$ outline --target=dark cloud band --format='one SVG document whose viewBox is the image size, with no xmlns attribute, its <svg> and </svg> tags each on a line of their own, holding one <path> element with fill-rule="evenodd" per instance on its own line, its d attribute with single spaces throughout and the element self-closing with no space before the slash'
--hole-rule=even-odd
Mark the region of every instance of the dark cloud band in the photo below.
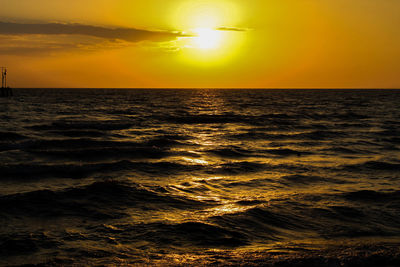
<svg viewBox="0 0 400 267">
<path fill-rule="evenodd" d="M 7 35 L 41 34 L 48 35 L 83 35 L 109 39 L 117 39 L 132 42 L 137 42 L 146 40 L 153 41 L 166 41 L 173 40 L 179 37 L 186 36 L 178 32 L 154 31 L 129 28 L 110 28 L 78 24 L 64 24 L 58 23 L 36 24 L 28 24 L 4 22 L 0 22 L 0 34 Z"/>
<path fill-rule="evenodd" d="M 244 32 L 250 30 L 246 28 L 229 27 L 228 27 L 220 27 L 215 30 L 224 31 L 231 31 Z"/>
</svg>

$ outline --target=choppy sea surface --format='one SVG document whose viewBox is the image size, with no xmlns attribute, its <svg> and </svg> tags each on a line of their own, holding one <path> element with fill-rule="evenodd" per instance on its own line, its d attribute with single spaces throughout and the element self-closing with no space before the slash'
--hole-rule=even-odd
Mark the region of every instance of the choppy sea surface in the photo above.
<svg viewBox="0 0 400 267">
<path fill-rule="evenodd" d="M 42 264 L 47 265 L 114 265 L 142 264 L 177 265 L 183 264 L 203 265 L 214 264 L 290 266 L 400 266 L 400 255 L 400 90 L 131 90 L 19 89 L 13 98 L 0 99 L 0 265 Z"/>
</svg>

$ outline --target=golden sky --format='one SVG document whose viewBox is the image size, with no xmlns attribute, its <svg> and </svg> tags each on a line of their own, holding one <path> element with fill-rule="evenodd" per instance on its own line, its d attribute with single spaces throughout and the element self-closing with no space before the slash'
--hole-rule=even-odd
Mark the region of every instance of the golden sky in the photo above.
<svg viewBox="0 0 400 267">
<path fill-rule="evenodd" d="M 400 88 L 400 1 L 394 0 L 179 0 L 0 0 L 0 65 L 9 67 L 9 84 L 13 87 L 81 87 L 122 88 L 300 88 Z"/>
</svg>

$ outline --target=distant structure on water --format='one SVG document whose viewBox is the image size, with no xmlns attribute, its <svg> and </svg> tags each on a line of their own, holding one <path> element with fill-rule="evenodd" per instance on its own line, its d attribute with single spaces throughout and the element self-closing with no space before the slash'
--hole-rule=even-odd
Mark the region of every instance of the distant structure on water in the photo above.
<svg viewBox="0 0 400 267">
<path fill-rule="evenodd" d="M 5 67 L 1 67 L 1 72 L 2 80 L 0 92 L 0 97 L 9 97 L 13 95 L 12 89 L 11 88 L 7 86 L 7 68 Z"/>
</svg>

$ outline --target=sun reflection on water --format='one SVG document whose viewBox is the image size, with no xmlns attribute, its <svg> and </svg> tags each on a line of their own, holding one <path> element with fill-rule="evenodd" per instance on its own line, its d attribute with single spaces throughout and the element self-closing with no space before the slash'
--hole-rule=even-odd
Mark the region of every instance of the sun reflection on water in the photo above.
<svg viewBox="0 0 400 267">
<path fill-rule="evenodd" d="M 221 216 L 227 214 L 231 214 L 235 213 L 244 212 L 253 207 L 239 206 L 238 205 L 229 203 L 229 204 L 222 205 L 212 209 L 208 210 L 208 216 Z"/>
<path fill-rule="evenodd" d="M 182 159 L 187 162 L 188 162 L 192 164 L 207 165 L 209 164 L 209 162 L 205 160 L 201 159 L 192 159 L 194 158 L 183 157 Z"/>
</svg>

